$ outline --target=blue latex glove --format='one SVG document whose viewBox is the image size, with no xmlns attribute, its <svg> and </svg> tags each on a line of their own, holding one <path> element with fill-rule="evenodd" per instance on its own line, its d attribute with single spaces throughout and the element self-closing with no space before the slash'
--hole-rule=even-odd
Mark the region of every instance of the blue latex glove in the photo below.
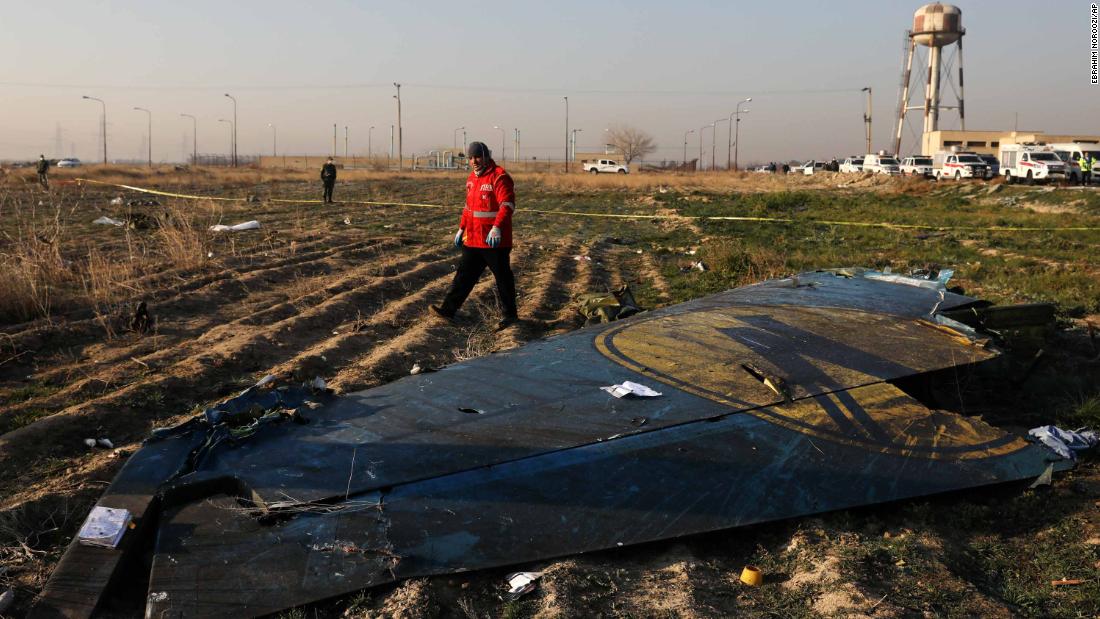
<svg viewBox="0 0 1100 619">
<path fill-rule="evenodd" d="M 500 244 L 502 236 L 499 227 L 493 226 L 490 231 L 486 239 L 486 243 L 492 248 L 496 248 Z"/>
<path fill-rule="evenodd" d="M 453 243 L 456 248 L 462 248 L 463 244 L 464 230 L 460 228 L 456 233 L 454 237 Z"/>
</svg>

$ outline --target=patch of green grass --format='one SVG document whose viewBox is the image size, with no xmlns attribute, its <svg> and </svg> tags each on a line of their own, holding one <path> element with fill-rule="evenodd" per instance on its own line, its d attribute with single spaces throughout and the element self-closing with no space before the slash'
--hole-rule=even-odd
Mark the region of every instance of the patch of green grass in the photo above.
<svg viewBox="0 0 1100 619">
<path fill-rule="evenodd" d="M 0 416 L 0 435 L 10 432 L 29 425 L 39 419 L 50 415 L 53 411 L 42 408 L 30 408 L 14 414 L 10 413 Z"/>
<path fill-rule="evenodd" d="M 38 398 L 46 397 L 58 391 L 61 386 L 45 383 L 34 383 L 32 384 L 12 389 L 4 398 L 0 398 L 0 401 L 6 400 L 9 403 L 17 403 Z"/>
</svg>

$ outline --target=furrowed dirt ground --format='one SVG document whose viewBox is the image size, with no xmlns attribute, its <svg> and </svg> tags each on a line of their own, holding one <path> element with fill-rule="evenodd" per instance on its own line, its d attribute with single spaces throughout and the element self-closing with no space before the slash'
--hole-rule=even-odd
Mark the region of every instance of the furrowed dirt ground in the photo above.
<svg viewBox="0 0 1100 619">
<path fill-rule="evenodd" d="M 0 324 L 0 590 L 15 590 L 14 617 L 26 611 L 95 500 L 153 428 L 176 424 L 270 373 L 288 382 L 323 377 L 338 393 L 367 389 L 408 374 L 413 365 L 443 366 L 577 328 L 583 322 L 571 300 L 576 295 L 629 283 L 643 307 L 653 308 L 800 270 L 852 265 L 903 270 L 931 264 L 954 267 L 965 293 L 1001 302 L 1057 302 L 1060 326 L 1039 357 L 1010 354 L 997 373 L 958 388 L 957 409 L 1018 432 L 1042 423 L 1100 426 L 1100 354 L 1091 323 L 1100 326 L 1100 232 L 1089 231 L 1010 234 L 980 229 L 989 226 L 1100 227 L 1100 189 L 1026 188 L 837 175 L 783 178 L 770 175 L 633 175 L 624 179 L 517 173 L 516 270 L 522 325 L 498 335 L 491 276 L 481 279 L 456 326 L 427 319 L 427 305 L 438 301 L 453 276 L 456 253 L 450 245 L 462 199 L 464 174 L 346 172 L 336 190 L 337 205 L 320 205 L 313 172 L 189 172 L 91 169 L 58 174 L 46 193 L 17 171 L 0 178 L 0 255 L 5 293 Z M 1100 465 L 1087 455 L 1075 471 L 1059 476 L 1051 488 L 1002 487 L 824 515 L 498 570 L 410 581 L 283 613 L 287 616 L 503 617 L 1100 616 Z M 936 224 L 939 231 L 661 218 L 673 214 Z M 546 571 L 536 590 L 517 601 L 502 600 L 504 575 L 513 570 Z M 148 195 L 107 185 L 74 182 L 75 176 L 214 198 L 255 197 L 255 201 L 195 200 Z M 752 589 L 737 582 L 742 568 L 750 563 L 764 569 L 766 585 Z M 209 225 L 260 220 L 259 231 L 211 234 Z M 631 221 L 557 214 L 553 211 L 653 216 Z M 131 324 L 139 302 L 148 304 L 149 328 Z M 120 227 L 91 223 L 104 215 L 129 223 Z M 103 437 L 114 446 L 87 448 L 84 439 Z M 368 205 L 362 201 L 418 203 L 422 206 Z M 1059 578 L 1081 579 L 1078 585 L 1051 586 Z M 701 259 L 708 271 L 690 270 Z"/>
</svg>

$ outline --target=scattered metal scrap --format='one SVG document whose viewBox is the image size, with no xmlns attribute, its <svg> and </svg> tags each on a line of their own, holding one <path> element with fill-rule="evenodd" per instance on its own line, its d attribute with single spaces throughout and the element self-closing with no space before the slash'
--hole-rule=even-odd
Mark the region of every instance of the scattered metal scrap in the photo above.
<svg viewBox="0 0 1100 619">
<path fill-rule="evenodd" d="M 986 306 L 945 289 L 940 277 L 918 283 L 850 270 L 799 274 L 796 278 L 766 282 L 574 332 L 337 398 L 305 388 L 254 387 L 177 428 L 161 431 L 129 460 L 98 504 L 131 511 L 136 528 L 123 537 L 118 550 L 71 545 L 33 608 L 34 616 L 88 616 L 119 604 L 109 586 L 146 564 L 122 560 L 152 553 L 147 580 L 146 616 L 257 616 L 401 579 L 508 565 L 1003 482 L 1035 479 L 1071 465 L 1046 448 L 972 418 L 929 408 L 902 388 L 941 370 L 979 364 L 999 355 L 989 336 L 957 321 L 937 323 L 937 316 Z M 598 387 L 627 381 L 660 386 L 662 397 L 614 400 Z M 308 420 L 294 412 L 311 402 Z"/>
</svg>

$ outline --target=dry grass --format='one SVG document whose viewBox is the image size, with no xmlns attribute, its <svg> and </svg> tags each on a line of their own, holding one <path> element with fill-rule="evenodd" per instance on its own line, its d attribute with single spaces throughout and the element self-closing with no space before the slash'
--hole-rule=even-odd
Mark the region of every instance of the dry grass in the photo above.
<svg viewBox="0 0 1100 619">
<path fill-rule="evenodd" d="M 789 272 L 785 259 L 780 253 L 768 247 L 753 245 L 747 245 L 739 239 L 733 238 L 712 239 L 701 249 L 701 260 L 712 270 L 726 274 L 733 278 L 732 286 L 741 286 L 783 276 Z"/>
</svg>

